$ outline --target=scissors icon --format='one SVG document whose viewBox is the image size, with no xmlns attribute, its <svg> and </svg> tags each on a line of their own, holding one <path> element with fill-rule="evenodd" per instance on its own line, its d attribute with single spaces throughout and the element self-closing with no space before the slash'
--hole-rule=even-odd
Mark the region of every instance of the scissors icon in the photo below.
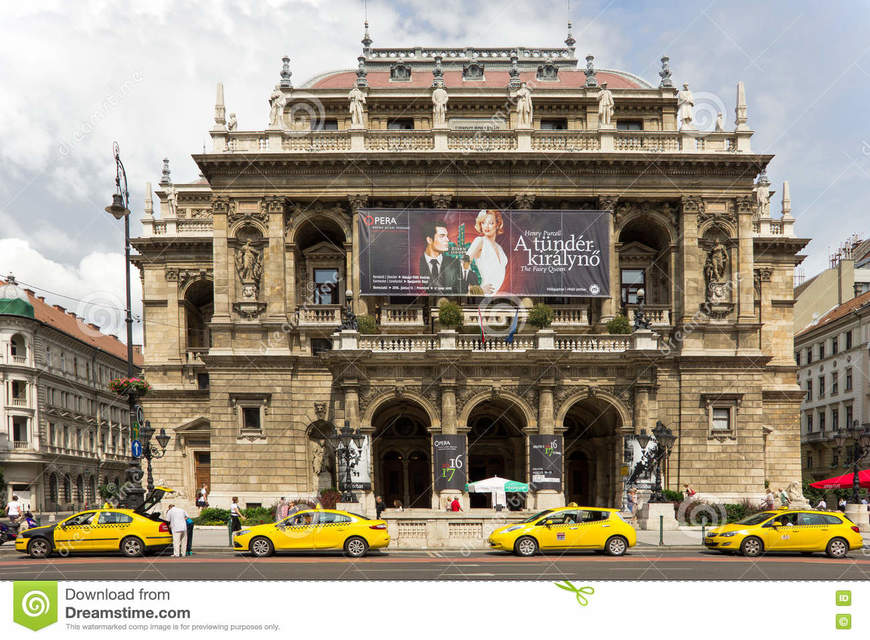
<svg viewBox="0 0 870 640">
<path fill-rule="evenodd" d="M 590 586 L 576 587 L 570 582 L 566 580 L 563 585 L 557 582 L 554 584 L 560 588 L 575 594 L 578 603 L 582 606 L 588 606 L 588 600 L 584 594 L 589 595 L 593 595 L 595 591 L 593 587 Z"/>
</svg>

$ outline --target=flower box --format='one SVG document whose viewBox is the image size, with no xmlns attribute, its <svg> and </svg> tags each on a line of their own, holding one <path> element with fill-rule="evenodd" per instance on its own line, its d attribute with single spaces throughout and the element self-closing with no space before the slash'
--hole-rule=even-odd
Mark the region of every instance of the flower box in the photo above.
<svg viewBox="0 0 870 640">
<path fill-rule="evenodd" d="M 150 391 L 151 387 L 144 379 L 138 378 L 117 378 L 110 381 L 109 385 L 109 389 L 113 392 L 120 395 L 132 395 L 138 397 L 144 396 Z"/>
</svg>

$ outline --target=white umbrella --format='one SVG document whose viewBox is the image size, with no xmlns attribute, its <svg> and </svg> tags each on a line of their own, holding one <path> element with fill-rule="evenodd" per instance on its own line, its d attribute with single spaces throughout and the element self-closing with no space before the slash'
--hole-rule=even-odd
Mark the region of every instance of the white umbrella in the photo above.
<svg viewBox="0 0 870 640">
<path fill-rule="evenodd" d="M 494 477 L 466 484 L 466 490 L 470 493 L 491 493 L 493 508 L 497 505 L 506 506 L 506 492 L 528 492 L 529 488 L 528 484 L 510 480 L 494 476 Z"/>
</svg>

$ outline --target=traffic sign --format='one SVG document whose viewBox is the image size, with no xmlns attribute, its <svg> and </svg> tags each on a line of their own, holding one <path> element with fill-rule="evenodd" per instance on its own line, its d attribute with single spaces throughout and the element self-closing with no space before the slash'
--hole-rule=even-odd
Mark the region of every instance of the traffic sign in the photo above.
<svg viewBox="0 0 870 640">
<path fill-rule="evenodd" d="M 132 457 L 138 458 L 142 456 L 142 445 L 140 440 L 134 439 L 131 446 L 132 452 Z"/>
<path fill-rule="evenodd" d="M 144 421 L 144 412 L 141 405 L 135 405 L 134 409 L 135 413 L 135 422 L 141 425 Z"/>
<path fill-rule="evenodd" d="M 131 430 L 131 435 L 133 440 L 139 440 L 140 436 L 140 427 L 138 423 L 133 423 Z"/>
</svg>

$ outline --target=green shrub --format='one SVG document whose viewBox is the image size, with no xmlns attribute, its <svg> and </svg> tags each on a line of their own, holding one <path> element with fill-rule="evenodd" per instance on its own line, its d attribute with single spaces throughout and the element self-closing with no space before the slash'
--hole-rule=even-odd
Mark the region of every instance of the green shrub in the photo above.
<svg viewBox="0 0 870 640">
<path fill-rule="evenodd" d="M 357 316 L 357 321 L 359 333 L 364 334 L 374 334 L 378 333 L 377 325 L 374 317 L 370 315 Z"/>
<path fill-rule="evenodd" d="M 440 304 L 438 314 L 438 320 L 440 325 L 445 328 L 457 329 L 462 327 L 463 323 L 463 312 L 461 307 L 455 302 L 445 301 Z"/>
<path fill-rule="evenodd" d="M 204 525 L 225 524 L 229 521 L 230 515 L 230 511 L 227 509 L 208 507 L 203 509 L 202 509 L 198 517 L 194 519 L 195 524 Z"/>
<path fill-rule="evenodd" d="M 529 312 L 528 319 L 529 324 L 539 329 L 543 329 L 548 327 L 552 324 L 554 316 L 554 312 L 552 308 L 542 302 L 534 305 Z"/>
<path fill-rule="evenodd" d="M 254 525 L 274 522 L 275 507 L 264 507 L 249 507 L 241 510 L 242 515 L 244 516 L 244 525 Z"/>
<path fill-rule="evenodd" d="M 667 489 L 663 489 L 663 495 L 665 500 L 675 502 L 681 502 L 683 499 L 683 494 L 680 492 Z"/>
<path fill-rule="evenodd" d="M 606 329 L 609 334 L 627 334 L 631 333 L 631 326 L 625 315 L 618 314 L 606 324 Z"/>
</svg>

